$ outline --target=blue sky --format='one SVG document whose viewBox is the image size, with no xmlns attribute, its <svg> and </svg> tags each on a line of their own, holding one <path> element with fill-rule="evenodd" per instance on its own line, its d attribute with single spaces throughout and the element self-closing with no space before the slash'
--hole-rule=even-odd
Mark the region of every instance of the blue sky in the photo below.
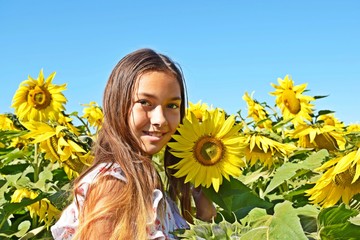
<svg viewBox="0 0 360 240">
<path fill-rule="evenodd" d="M 182 66 L 187 83 L 189 101 L 196 102 L 200 100 L 214 106 L 224 108 L 230 115 L 240 110 L 246 115 L 246 103 L 241 99 L 245 92 L 254 92 L 254 98 L 261 102 L 265 101 L 272 106 L 276 99 L 268 93 L 274 90 L 269 83 L 277 83 L 277 79 L 289 74 L 296 84 L 308 83 L 308 96 L 330 95 L 315 102 L 316 111 L 326 109 L 336 111 L 335 116 L 346 123 L 360 123 L 360 107 L 359 103 L 360 85 L 360 2 L 356 0 L 350 1 L 239 1 L 114 1 L 16 1 L 0 0 L 0 113 L 13 112 L 11 105 L 12 98 L 19 85 L 29 75 L 36 78 L 41 68 L 46 76 L 55 71 L 54 84 L 67 83 L 67 89 L 64 93 L 68 100 L 66 106 L 67 112 L 82 111 L 82 105 L 94 100 L 101 105 L 103 89 L 113 67 L 126 54 L 141 47 L 148 47 L 168 55 Z"/>
</svg>

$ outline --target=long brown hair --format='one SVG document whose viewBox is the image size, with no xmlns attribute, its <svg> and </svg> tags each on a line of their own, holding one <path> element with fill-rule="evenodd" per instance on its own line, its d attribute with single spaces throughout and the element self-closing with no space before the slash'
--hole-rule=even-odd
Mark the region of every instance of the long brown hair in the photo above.
<svg viewBox="0 0 360 240">
<path fill-rule="evenodd" d="M 129 125 L 129 116 L 133 103 L 132 101 L 137 81 L 143 73 L 151 71 L 161 71 L 173 73 L 180 85 L 182 102 L 180 107 L 181 119 L 184 117 L 187 100 L 185 83 L 181 69 L 169 58 L 150 49 L 140 49 L 123 57 L 114 68 L 108 80 L 103 97 L 103 107 L 104 119 L 101 130 L 98 135 L 94 149 L 95 160 L 92 167 L 86 170 L 75 184 L 75 192 L 80 179 L 100 163 L 106 162 L 119 164 L 127 183 L 109 181 L 109 177 L 102 177 L 89 189 L 88 194 L 92 193 L 100 196 L 93 199 L 86 199 L 84 205 L 84 211 L 80 213 L 80 223 L 77 236 L 85 240 L 92 231 L 91 223 L 106 218 L 111 219 L 111 224 L 105 227 L 110 233 L 111 239 L 121 239 L 125 238 L 136 239 L 146 239 L 146 224 L 152 213 L 152 198 L 154 189 L 162 189 L 162 183 L 149 157 L 144 153 L 138 139 L 131 133 Z M 187 215 L 190 211 L 190 194 L 189 185 L 184 185 L 182 181 L 170 176 L 169 182 L 172 198 L 180 200 L 182 210 L 188 220 L 191 219 Z M 165 166 L 177 160 L 166 150 Z M 102 203 L 101 208 L 97 206 L 96 211 L 86 216 L 87 210 L 92 209 L 102 199 L 106 199 L 106 203 Z"/>
</svg>

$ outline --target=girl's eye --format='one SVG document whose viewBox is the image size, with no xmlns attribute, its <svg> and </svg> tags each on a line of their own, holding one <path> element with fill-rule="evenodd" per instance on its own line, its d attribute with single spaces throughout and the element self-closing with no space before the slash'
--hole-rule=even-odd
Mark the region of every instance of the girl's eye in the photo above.
<svg viewBox="0 0 360 240">
<path fill-rule="evenodd" d="M 180 106 L 177 104 L 171 103 L 173 104 L 168 104 L 168 108 L 175 109 L 179 108 Z"/>
<path fill-rule="evenodd" d="M 151 105 L 150 102 L 149 102 L 146 100 L 138 100 L 137 102 L 141 104 L 143 106 L 150 106 Z"/>
</svg>

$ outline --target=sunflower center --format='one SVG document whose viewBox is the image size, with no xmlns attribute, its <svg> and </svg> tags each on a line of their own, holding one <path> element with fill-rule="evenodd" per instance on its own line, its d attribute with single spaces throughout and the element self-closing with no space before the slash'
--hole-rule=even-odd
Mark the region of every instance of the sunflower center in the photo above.
<svg viewBox="0 0 360 240">
<path fill-rule="evenodd" d="M 297 114 L 301 109 L 300 101 L 297 97 L 296 99 L 296 93 L 292 90 L 287 89 L 283 91 L 282 98 L 283 102 L 289 111 L 293 114 Z"/>
<path fill-rule="evenodd" d="M 326 149 L 330 151 L 333 151 L 338 149 L 338 145 L 336 141 L 332 136 L 327 133 L 323 133 L 316 136 L 314 140 L 319 149 Z"/>
<path fill-rule="evenodd" d="M 202 165 L 209 166 L 213 165 L 220 161 L 223 157 L 225 152 L 225 149 L 223 143 L 219 140 L 211 136 L 204 136 L 201 138 L 195 143 L 194 148 L 194 155 L 195 157 Z"/>
<path fill-rule="evenodd" d="M 335 176 L 334 181 L 336 185 L 346 186 L 350 186 L 351 185 L 356 172 L 355 167 L 352 167 L 350 168 L 344 172 L 340 173 Z M 359 179 L 352 184 L 358 184 L 360 183 L 360 179 Z"/>
<path fill-rule="evenodd" d="M 44 109 L 50 105 L 51 101 L 51 95 L 49 91 L 45 88 L 38 86 L 36 86 L 36 87 L 29 91 L 28 97 L 27 100 L 30 105 L 39 110 Z"/>
</svg>

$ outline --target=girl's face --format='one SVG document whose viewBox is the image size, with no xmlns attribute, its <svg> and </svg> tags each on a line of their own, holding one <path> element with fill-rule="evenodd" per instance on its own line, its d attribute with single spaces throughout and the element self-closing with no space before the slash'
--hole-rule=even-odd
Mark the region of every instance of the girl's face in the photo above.
<svg viewBox="0 0 360 240">
<path fill-rule="evenodd" d="M 129 123 L 131 130 L 140 141 L 142 149 L 148 154 L 152 155 L 160 151 L 171 138 L 171 135 L 175 133 L 177 127 L 180 122 L 180 117 L 181 93 L 180 86 L 175 76 L 168 72 L 152 71 L 142 74 L 138 80 L 138 84 L 133 97 L 133 105 L 131 109 Z"/>
</svg>

